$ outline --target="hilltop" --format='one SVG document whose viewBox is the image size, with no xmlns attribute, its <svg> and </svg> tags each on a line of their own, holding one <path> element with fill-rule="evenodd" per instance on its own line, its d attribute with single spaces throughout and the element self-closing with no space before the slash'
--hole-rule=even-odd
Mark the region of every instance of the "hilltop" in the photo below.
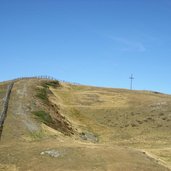
<svg viewBox="0 0 171 171">
<path fill-rule="evenodd" d="M 143 91 L 134 91 L 123 89 L 117 89 L 96 87 L 79 85 L 75 85 L 54 80 L 42 79 L 31 79 L 15 80 L 10 97 L 7 116 L 5 120 L 0 143 L 0 170 L 90 170 L 109 170 L 113 171 L 126 170 L 152 170 L 156 171 L 169 170 L 171 167 L 171 144 L 170 146 L 171 136 L 170 132 L 171 126 L 171 96 L 157 92 Z M 0 83 L 0 109 L 2 112 L 3 104 L 3 100 L 9 82 Z"/>
</svg>

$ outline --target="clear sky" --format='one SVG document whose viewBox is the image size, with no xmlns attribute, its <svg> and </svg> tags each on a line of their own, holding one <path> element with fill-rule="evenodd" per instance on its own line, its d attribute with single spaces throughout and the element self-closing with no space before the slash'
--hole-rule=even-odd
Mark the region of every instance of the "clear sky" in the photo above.
<svg viewBox="0 0 171 171">
<path fill-rule="evenodd" d="M 64 80 L 85 84 L 110 87 L 123 88 L 129 88 L 129 76 L 133 73 L 135 78 L 133 87 L 135 89 L 159 91 L 171 94 L 171 0 L 0 0 L 0 81 L 22 76 L 45 75 L 49 75 Z"/>
</svg>

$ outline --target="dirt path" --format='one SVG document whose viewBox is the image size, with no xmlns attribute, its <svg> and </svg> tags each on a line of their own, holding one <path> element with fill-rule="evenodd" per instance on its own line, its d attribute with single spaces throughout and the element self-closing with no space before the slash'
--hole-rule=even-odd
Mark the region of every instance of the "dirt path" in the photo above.
<svg viewBox="0 0 171 171">
<path fill-rule="evenodd" d="M 144 149 L 143 150 L 139 150 L 141 151 L 151 158 L 155 160 L 161 165 L 171 170 L 171 165 L 170 165 L 166 162 L 163 160 L 158 156 L 153 153 L 148 151 L 149 150 Z M 155 150 L 159 150 L 160 149 L 155 149 Z M 171 148 L 167 148 L 167 149 L 171 149 Z M 166 149 L 164 148 L 165 149 L 161 149 L 162 150 Z M 150 150 L 151 152 L 151 149 Z"/>
<path fill-rule="evenodd" d="M 22 80 L 18 81 L 14 84 L 9 104 L 9 108 L 7 116 L 6 121 L 2 135 L 2 142 L 5 142 L 6 140 L 10 141 L 12 140 L 13 141 L 24 136 L 26 136 L 32 132 L 37 131 L 41 128 L 40 127 L 34 120 L 31 114 L 32 111 L 34 106 L 33 103 L 34 103 L 33 92 L 32 88 L 34 87 L 33 85 L 35 84 L 36 80 Z"/>
<path fill-rule="evenodd" d="M 14 101 L 15 102 L 12 107 L 13 109 L 13 114 L 19 116 L 17 117 L 21 117 L 24 124 L 28 129 L 30 132 L 38 130 L 38 127 L 35 122 L 31 119 L 30 115 L 31 111 L 33 96 L 33 91 L 31 89 L 33 86 L 34 81 L 33 80 L 29 80 L 25 81 L 26 80 L 22 80 L 16 83 L 14 88 L 15 90 L 13 96 L 15 98 Z"/>
</svg>

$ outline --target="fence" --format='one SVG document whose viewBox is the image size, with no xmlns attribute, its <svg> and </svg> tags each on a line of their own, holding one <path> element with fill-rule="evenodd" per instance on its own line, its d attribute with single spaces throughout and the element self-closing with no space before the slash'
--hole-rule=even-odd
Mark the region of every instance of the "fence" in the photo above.
<svg viewBox="0 0 171 171">
<path fill-rule="evenodd" d="M 33 79 L 38 79 L 47 80 L 58 81 L 70 84 L 78 85 L 82 85 L 79 83 L 66 81 L 64 80 L 57 79 L 51 76 L 45 76 L 41 75 L 43 76 L 39 76 L 25 77 L 21 77 L 7 81 L 3 81 L 3 83 L 12 81 L 15 82 L 20 80 Z"/>
<path fill-rule="evenodd" d="M 3 125 L 7 114 L 9 101 L 12 88 L 13 88 L 14 82 L 12 82 L 7 88 L 6 97 L 5 95 L 4 102 L 2 112 L 0 114 L 0 139 L 1 137 L 2 132 L 3 128 Z"/>
</svg>

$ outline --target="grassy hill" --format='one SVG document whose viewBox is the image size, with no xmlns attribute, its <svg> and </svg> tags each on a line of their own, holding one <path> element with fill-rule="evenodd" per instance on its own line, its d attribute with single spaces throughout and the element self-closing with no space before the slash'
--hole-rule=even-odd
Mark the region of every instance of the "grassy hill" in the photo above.
<svg viewBox="0 0 171 171">
<path fill-rule="evenodd" d="M 170 132 L 171 126 L 171 96 L 156 92 L 138 91 L 132 91 L 124 89 L 115 89 L 76 85 L 54 81 L 35 79 L 24 79 L 15 82 L 12 92 L 7 117 L 5 121 L 0 144 L 0 170 L 72 170 L 104 170 L 108 171 L 133 170 L 152 170 L 156 171 L 169 170 L 171 167 L 171 144 L 170 146 L 171 136 Z M 2 109 L 2 100 L 5 94 L 5 89 L 8 83 L 0 83 L 0 109 Z"/>
<path fill-rule="evenodd" d="M 167 95 L 150 92 L 140 91 L 132 91 L 121 89 L 112 89 L 102 88 L 83 86 L 79 86 L 63 84 L 62 86 L 56 89 L 51 88 L 50 90 L 53 92 L 51 99 L 54 103 L 58 105 L 62 113 L 63 113 L 79 127 L 81 128 L 90 130 L 97 134 L 101 142 L 108 141 L 119 143 L 126 141 L 131 144 L 140 143 L 148 143 L 148 142 L 156 144 L 162 139 L 163 144 L 170 143 L 171 136 L 169 131 L 171 127 L 171 96 Z"/>
</svg>

